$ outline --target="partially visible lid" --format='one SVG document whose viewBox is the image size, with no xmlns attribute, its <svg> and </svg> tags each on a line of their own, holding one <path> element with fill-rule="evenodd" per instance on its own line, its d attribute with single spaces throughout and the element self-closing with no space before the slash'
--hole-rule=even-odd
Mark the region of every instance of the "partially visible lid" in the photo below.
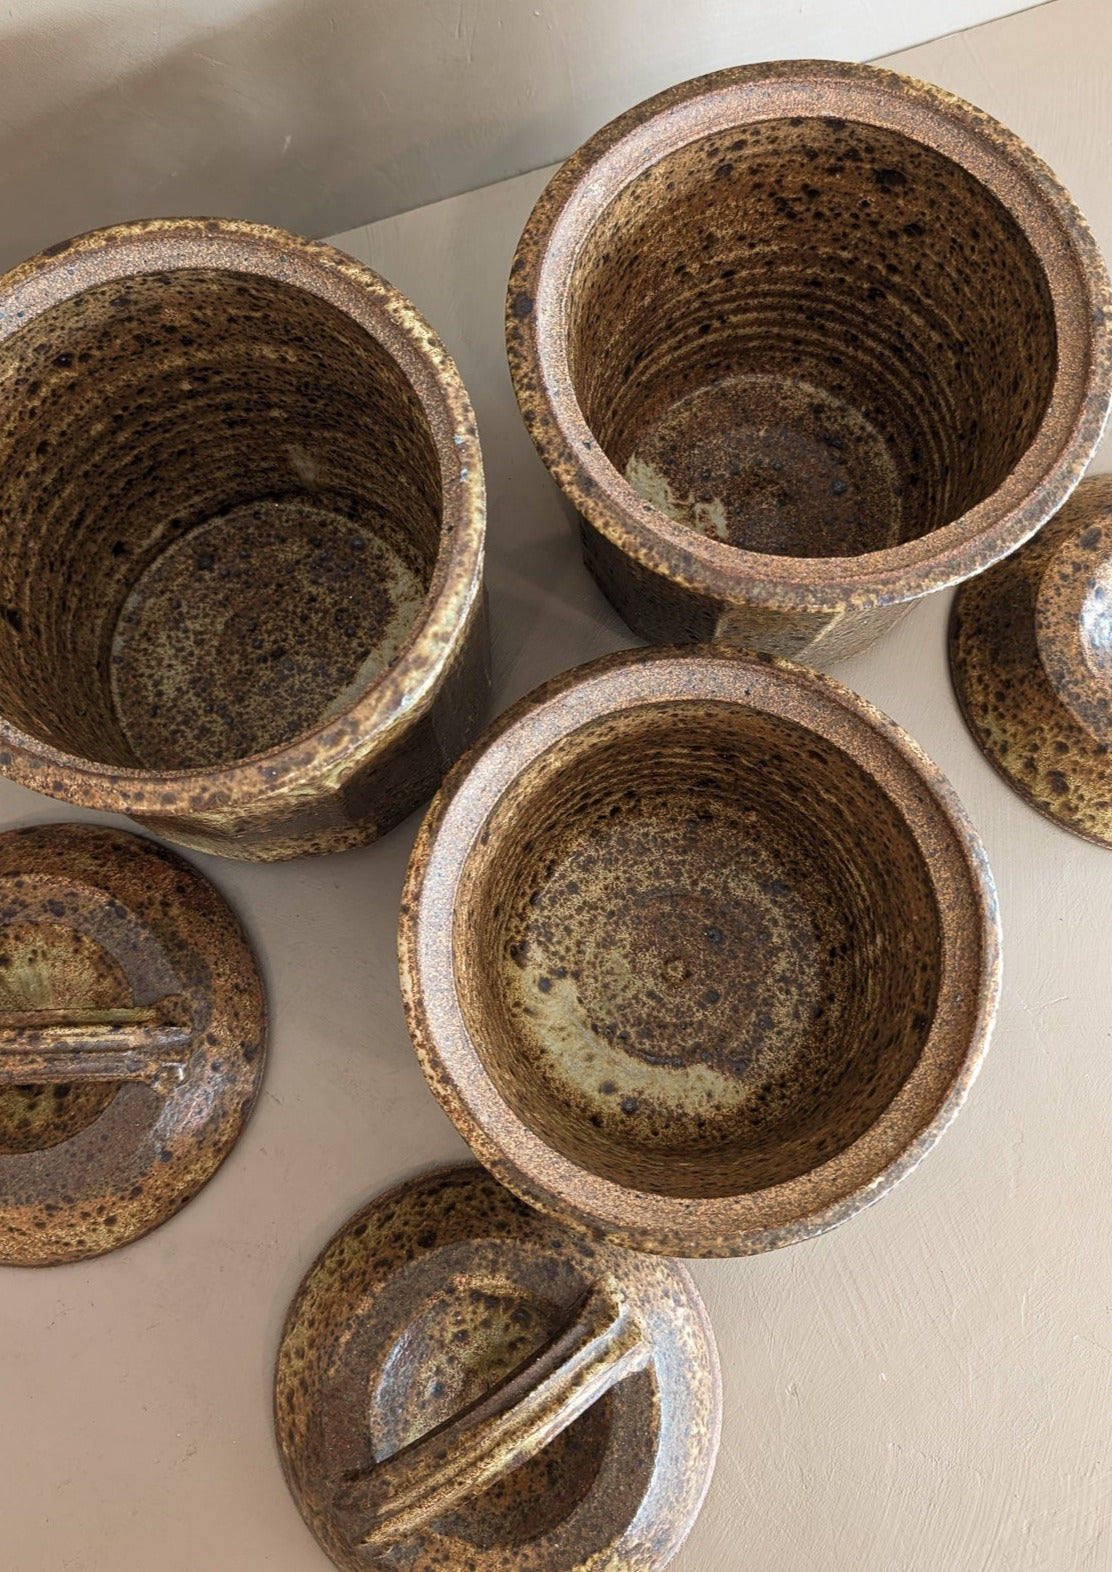
<svg viewBox="0 0 1112 1572">
<path fill-rule="evenodd" d="M 345 1224 L 308 1273 L 288 1315 L 276 1370 L 276 1427 L 287 1481 L 307 1524 L 340 1568 L 418 1572 L 464 1567 L 482 1572 L 550 1572 L 610 1568 L 644 1572 L 664 1566 L 682 1543 L 699 1510 L 714 1464 L 721 1422 L 718 1360 L 705 1309 L 684 1266 L 601 1243 L 524 1206 L 478 1165 L 435 1171 L 378 1197 Z"/>
<path fill-rule="evenodd" d="M 266 1030 L 265 1000 L 254 956 L 233 913 L 213 887 L 185 861 L 156 843 L 122 831 L 90 825 L 50 824 L 0 834 L 0 1264 L 45 1265 L 97 1255 L 137 1238 L 175 1214 L 209 1178 L 233 1146 L 253 1105 L 263 1071 Z"/>
<path fill-rule="evenodd" d="M 1112 791 L 1109 786 L 1109 756 L 1112 745 L 1112 474 L 1083 479 L 1057 515 L 1026 545 L 987 572 L 962 586 L 955 599 L 949 637 L 951 672 L 962 711 L 977 744 L 1007 782 L 1035 808 L 1063 828 L 1099 844 L 1112 846 Z"/>
</svg>

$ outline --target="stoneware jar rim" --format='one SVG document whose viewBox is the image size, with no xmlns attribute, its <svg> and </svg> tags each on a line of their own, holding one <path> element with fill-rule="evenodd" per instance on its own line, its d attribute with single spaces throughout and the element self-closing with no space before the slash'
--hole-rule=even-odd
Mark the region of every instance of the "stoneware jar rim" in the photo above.
<svg viewBox="0 0 1112 1572">
<path fill-rule="evenodd" d="M 981 1066 L 997 1007 L 1000 982 L 1000 927 L 994 883 L 980 840 L 950 782 L 907 734 L 873 705 L 834 679 L 789 662 L 710 645 L 623 650 L 553 678 L 507 710 L 451 771 L 421 826 L 407 874 L 399 934 L 400 971 L 409 1029 L 427 1080 L 476 1155 L 501 1182 L 531 1204 L 628 1246 L 682 1256 L 755 1254 L 824 1232 L 876 1199 L 919 1162 L 959 1110 Z M 555 1149 L 529 1127 L 500 1092 L 467 1025 L 456 986 L 454 947 L 445 913 L 454 910 L 460 882 L 498 799 L 533 763 L 592 721 L 641 706 L 686 701 L 743 703 L 811 729 L 839 747 L 887 793 L 923 853 L 940 912 L 943 984 L 935 1017 L 912 1073 L 874 1124 L 841 1152 L 798 1177 L 759 1190 L 707 1198 L 640 1191 L 600 1176 Z"/>
<path fill-rule="evenodd" d="M 345 709 L 277 747 L 224 765 L 172 770 L 129 769 L 63 752 L 0 717 L 0 771 L 24 785 L 56 796 L 59 774 L 84 783 L 102 810 L 161 817 L 225 805 L 241 806 L 342 766 L 354 756 L 370 757 L 429 707 L 481 593 L 485 500 L 481 454 L 472 406 L 452 358 L 415 305 L 371 268 L 332 246 L 266 225 L 224 218 L 172 217 L 133 221 L 92 231 L 38 253 L 0 277 L 0 346 L 35 317 L 97 285 L 149 273 L 205 269 L 251 274 L 309 293 L 348 318 L 377 342 L 402 372 L 424 411 L 439 459 L 443 499 L 437 557 L 425 599 L 392 667 L 375 677 Z"/>
<path fill-rule="evenodd" d="M 995 119 L 943 89 L 875 66 L 823 60 L 786 60 L 729 68 L 681 83 L 626 111 L 599 130 L 557 170 L 535 205 L 517 246 L 506 301 L 507 348 L 518 401 L 536 448 L 563 490 L 586 520 L 625 555 L 682 586 L 782 612 L 868 611 L 947 587 L 990 565 L 1026 541 L 1066 499 L 1099 443 L 1112 399 L 1112 296 L 1101 252 L 1082 214 L 1054 173 L 1021 139 Z M 566 296 L 580 249 L 593 223 L 620 191 L 667 154 L 724 129 L 790 115 L 831 116 L 882 126 L 932 147 L 970 173 L 1000 200 L 1033 248 L 1052 300 L 1060 352 L 1050 401 L 1027 452 L 996 490 L 954 521 L 900 545 L 843 557 L 795 557 L 752 552 L 692 530 L 640 496 L 600 449 L 578 403 L 568 362 L 564 324 Z"/>
</svg>

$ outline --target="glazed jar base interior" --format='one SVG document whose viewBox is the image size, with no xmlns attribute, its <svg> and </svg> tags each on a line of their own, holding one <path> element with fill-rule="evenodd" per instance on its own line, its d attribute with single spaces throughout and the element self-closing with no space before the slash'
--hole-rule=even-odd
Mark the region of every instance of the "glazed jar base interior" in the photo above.
<svg viewBox="0 0 1112 1572">
<path fill-rule="evenodd" d="M 322 722 L 386 669 L 402 644 L 423 602 L 426 585 L 387 537 L 376 536 L 353 507 L 353 517 L 299 498 L 249 503 L 192 529 L 158 556 L 127 596 L 112 641 L 112 695 L 119 724 L 137 759 L 148 769 L 170 769 L 217 764 L 258 753 Z"/>
<path fill-rule="evenodd" d="M 1057 362 L 1054 314 L 1045 280 L 1022 228 L 993 194 L 944 154 L 891 130 L 842 118 L 797 116 L 753 123 L 689 143 L 630 180 L 595 221 L 578 252 L 567 291 L 567 361 L 582 414 L 612 464 L 646 500 L 686 526 L 749 551 L 805 557 L 851 556 L 891 548 L 948 524 L 994 492 L 1029 446 L 1049 403 Z"/>
<path fill-rule="evenodd" d="M 200 268 L 135 276 L 95 287 L 45 310 L 7 342 L 2 370 L 0 506 L 7 521 L 0 562 L 5 615 L 0 621 L 0 711 L 25 731 L 62 750 L 125 769 L 175 770 L 225 765 L 284 744 L 338 714 L 394 661 L 421 609 L 434 571 L 440 536 L 441 483 L 433 436 L 415 393 L 384 349 L 340 311 L 313 294 L 275 279 Z"/>
<path fill-rule="evenodd" d="M 496 1086 L 521 1119 L 567 1158 L 621 1185 L 675 1197 L 733 1196 L 790 1180 L 841 1152 L 871 1126 L 913 1070 L 931 1026 L 940 983 L 940 919 L 928 869 L 904 820 L 872 776 L 836 746 L 794 722 L 737 704 L 691 703 L 650 705 L 578 730 L 554 770 L 541 757 L 513 784 L 488 827 L 493 840 L 499 819 L 513 820 L 515 858 L 488 861 L 464 889 L 454 928 L 465 1014 Z"/>
<path fill-rule="evenodd" d="M 755 373 L 717 379 L 674 402 L 638 436 L 624 473 L 636 492 L 678 522 L 744 549 L 786 555 L 853 555 L 898 544 L 902 525 L 902 485 L 893 455 L 877 427 L 842 398 L 806 381 Z"/>
</svg>

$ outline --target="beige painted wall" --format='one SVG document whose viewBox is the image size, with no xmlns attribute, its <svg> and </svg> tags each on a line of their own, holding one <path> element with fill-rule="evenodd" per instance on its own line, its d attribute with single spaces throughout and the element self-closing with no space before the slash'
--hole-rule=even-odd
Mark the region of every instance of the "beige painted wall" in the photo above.
<svg viewBox="0 0 1112 1572">
<path fill-rule="evenodd" d="M 0 268 L 70 234 L 113 221 L 152 214 L 202 212 L 256 218 L 315 235 L 332 232 L 550 163 L 623 107 L 677 80 L 725 64 L 792 54 L 868 58 L 1033 4 L 1032 0 L 436 0 L 24 0 L 0 8 Z"/>
</svg>

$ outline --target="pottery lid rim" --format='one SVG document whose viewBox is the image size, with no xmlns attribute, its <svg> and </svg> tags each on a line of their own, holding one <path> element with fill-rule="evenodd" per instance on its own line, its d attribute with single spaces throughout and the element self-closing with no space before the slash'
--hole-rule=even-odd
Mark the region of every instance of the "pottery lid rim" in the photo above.
<svg viewBox="0 0 1112 1572">
<path fill-rule="evenodd" d="M 381 1314 L 394 1291 L 404 1298 L 407 1286 L 425 1304 L 437 1293 L 440 1240 L 419 1235 L 395 1260 L 391 1252 L 400 1244 L 398 1214 L 442 1195 L 451 1238 L 444 1267 L 448 1294 L 462 1294 L 468 1285 L 467 1248 L 495 1245 L 503 1262 L 499 1274 L 511 1288 L 519 1280 L 514 1249 L 535 1263 L 521 1275 L 534 1278 L 540 1265 L 547 1279 L 554 1256 L 581 1286 L 610 1279 L 630 1307 L 638 1309 L 651 1346 L 653 1379 L 689 1407 L 698 1425 L 678 1424 L 672 1399 L 662 1411 L 658 1394 L 655 1461 L 633 1518 L 616 1522 L 608 1545 L 591 1548 L 578 1564 L 587 1567 L 626 1553 L 637 1566 L 662 1566 L 685 1539 L 700 1510 L 713 1473 L 721 1436 L 722 1396 L 720 1359 L 708 1310 L 688 1269 L 681 1261 L 652 1259 L 591 1241 L 580 1232 L 525 1206 L 478 1163 L 432 1165 L 372 1197 L 338 1228 L 304 1274 L 285 1317 L 274 1368 L 274 1424 L 285 1480 L 311 1531 L 338 1566 L 365 1564 L 321 1499 L 318 1463 L 301 1408 L 319 1404 L 318 1378 L 348 1356 L 364 1315 Z M 419 1565 L 440 1564 L 446 1537 L 436 1524 L 406 1536 L 407 1553 Z M 469 1235 L 470 1209 L 482 1212 L 485 1198 L 489 1221 Z M 597 1479 L 581 1500 L 586 1504 L 597 1487 Z"/>
<path fill-rule="evenodd" d="M 0 1265 L 46 1266 L 94 1258 L 140 1239 L 169 1220 L 212 1178 L 238 1141 L 259 1096 L 268 1053 L 268 1007 L 258 960 L 240 920 L 215 885 L 177 852 L 148 837 L 98 824 L 46 821 L 0 832 L 0 888 L 52 895 L 46 927 L 68 929 L 117 959 L 106 934 L 113 924 L 120 932 L 120 951 L 137 953 L 146 987 L 157 973 L 175 973 L 195 1030 L 188 1044 L 188 1066 L 181 1082 L 156 1095 L 145 1086 L 123 1085 L 87 1126 L 49 1145 L 0 1154 Z M 60 1008 L 81 1006 L 80 998 L 55 1000 Z M 146 1005 L 148 998 L 124 998 L 120 1005 Z"/>
</svg>

